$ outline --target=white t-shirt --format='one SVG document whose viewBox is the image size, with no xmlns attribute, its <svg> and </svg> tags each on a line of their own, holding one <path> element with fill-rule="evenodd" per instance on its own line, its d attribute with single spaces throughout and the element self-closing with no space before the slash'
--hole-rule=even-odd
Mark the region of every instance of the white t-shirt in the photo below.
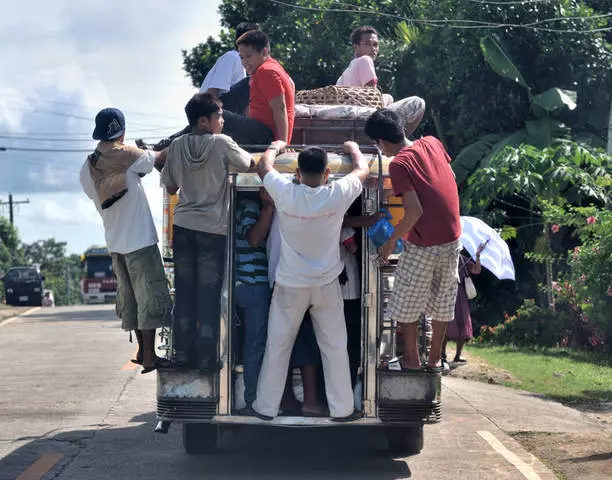
<svg viewBox="0 0 612 480">
<path fill-rule="evenodd" d="M 378 81 L 373 59 L 368 54 L 357 58 L 354 58 L 338 80 L 337 81 L 337 86 L 366 86 L 369 82 L 374 81 L 375 86 Z"/>
<path fill-rule="evenodd" d="M 268 262 L 268 276 L 270 287 L 271 289 L 273 287 L 276 277 L 276 272 L 280 261 L 281 243 L 280 221 L 279 221 L 278 212 L 275 210 L 266 242 L 266 246 Z"/>
<path fill-rule="evenodd" d="M 341 286 L 344 301 L 345 300 L 352 300 L 361 298 L 360 283 L 361 279 L 359 273 L 358 261 L 355 254 L 351 253 L 342 243 L 340 245 L 340 257 L 346 271 L 347 278 L 347 282 Z M 343 242 L 356 234 L 355 230 L 352 228 L 342 228 L 341 232 L 340 243 Z"/>
<path fill-rule="evenodd" d="M 265 176 L 263 184 L 274 201 L 278 214 L 280 227 L 281 247 L 280 259 L 275 278 L 276 283 L 289 287 L 314 287 L 326 285 L 336 279 L 343 270 L 343 264 L 340 258 L 339 241 L 344 215 L 352 203 L 362 193 L 362 185 L 356 174 L 349 174 L 339 180 L 326 185 L 314 188 L 301 184 L 297 185 L 273 169 Z"/>
<path fill-rule="evenodd" d="M 103 210 L 91 177 L 87 159 L 80 171 L 80 180 L 85 193 L 94 203 L 102 219 L 105 230 L 105 237 L 108 250 L 113 253 L 125 254 L 133 252 L 145 247 L 157 244 L 158 239 L 153 219 L 145 192 L 141 182 L 140 173 L 145 174 L 149 173 L 153 170 L 156 156 L 153 151 L 145 150 L 141 156 L 133 163 L 126 173 L 127 193 L 109 208 Z"/>
<path fill-rule="evenodd" d="M 207 74 L 200 88 L 200 93 L 206 93 L 209 88 L 216 88 L 220 89 L 221 93 L 225 93 L 230 90 L 230 87 L 246 77 L 246 73 L 241 61 L 239 54 L 236 50 L 232 50 L 219 57 L 214 65 Z"/>
</svg>

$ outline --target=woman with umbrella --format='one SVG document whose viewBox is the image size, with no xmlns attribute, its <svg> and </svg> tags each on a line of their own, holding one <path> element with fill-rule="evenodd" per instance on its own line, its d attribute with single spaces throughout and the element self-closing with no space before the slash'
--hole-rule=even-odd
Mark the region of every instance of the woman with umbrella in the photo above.
<svg viewBox="0 0 612 480">
<path fill-rule="evenodd" d="M 462 350 L 465 342 L 472 338 L 473 334 L 470 310 L 466 288 L 466 279 L 473 275 L 479 275 L 482 269 L 480 259 L 481 252 L 485 249 L 488 241 L 479 245 L 475 256 L 476 260 L 474 261 L 468 256 L 461 254 L 459 260 L 458 274 L 459 276 L 459 284 L 455 306 L 455 317 L 453 321 L 448 324 L 447 330 L 442 352 L 442 359 L 443 363 L 447 363 L 446 346 L 448 340 L 456 340 L 456 351 L 453 363 L 464 363 L 467 361 L 461 357 Z"/>
</svg>

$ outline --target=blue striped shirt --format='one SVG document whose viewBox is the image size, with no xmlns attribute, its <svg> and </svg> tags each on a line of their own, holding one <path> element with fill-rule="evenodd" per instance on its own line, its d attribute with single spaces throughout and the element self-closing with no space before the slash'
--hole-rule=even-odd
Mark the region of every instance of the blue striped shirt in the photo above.
<svg viewBox="0 0 612 480">
<path fill-rule="evenodd" d="M 236 213 L 235 217 L 236 223 L 236 281 L 247 284 L 257 284 L 268 283 L 268 263 L 266 251 L 265 242 L 256 247 L 250 246 L 247 239 L 247 234 L 250 228 L 255 225 L 260 213 L 260 206 L 253 200 L 246 199 L 240 201 L 236 209 Z"/>
</svg>

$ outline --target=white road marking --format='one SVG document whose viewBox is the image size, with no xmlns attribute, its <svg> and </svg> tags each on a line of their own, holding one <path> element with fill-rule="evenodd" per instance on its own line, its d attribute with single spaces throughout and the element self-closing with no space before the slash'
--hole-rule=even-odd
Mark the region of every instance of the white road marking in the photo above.
<svg viewBox="0 0 612 480">
<path fill-rule="evenodd" d="M 498 453 L 501 455 L 518 470 L 523 476 L 529 480 L 541 480 L 541 478 L 533 469 L 533 468 L 508 449 L 489 431 L 478 431 L 477 433 Z"/>
<path fill-rule="evenodd" d="M 23 313 L 22 314 L 7 318 L 7 319 L 0 321 L 0 327 L 4 326 L 10 323 L 11 323 L 21 317 L 26 316 L 37 311 L 38 310 L 43 307 L 35 307 Z"/>
</svg>

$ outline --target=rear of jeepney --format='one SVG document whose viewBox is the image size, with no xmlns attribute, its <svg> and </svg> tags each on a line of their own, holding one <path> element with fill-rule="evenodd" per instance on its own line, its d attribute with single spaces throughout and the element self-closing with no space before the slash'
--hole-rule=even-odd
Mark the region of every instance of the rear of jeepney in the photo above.
<svg viewBox="0 0 612 480">
<path fill-rule="evenodd" d="M 362 419 L 340 425 L 329 418 L 280 416 L 271 421 L 236 414 L 243 406 L 244 380 L 237 339 L 241 322 L 234 309 L 233 294 L 235 225 L 234 216 L 236 203 L 242 197 L 263 187 L 256 174 L 231 174 L 230 178 L 230 198 L 228 242 L 225 277 L 221 305 L 219 352 L 222 368 L 217 373 L 201 373 L 196 370 L 159 370 L 157 385 L 157 431 L 165 433 L 172 422 L 182 424 L 184 450 L 190 454 L 210 453 L 215 450 L 220 431 L 235 425 L 263 425 L 271 427 L 325 427 L 350 428 L 357 425 L 384 428 L 392 452 L 400 454 L 416 454 L 423 448 L 423 425 L 441 420 L 441 378 L 439 373 L 424 372 L 405 372 L 393 369 L 397 343 L 397 326 L 387 316 L 386 307 L 392 292 L 397 258 L 392 257 L 389 264 L 382 266 L 376 261 L 377 253 L 364 228 L 361 233 L 361 365 L 355 391 L 355 407 L 365 413 Z M 363 120 L 334 120 L 296 119 L 293 143 L 301 145 L 325 145 L 329 151 L 333 181 L 351 170 L 351 160 L 338 154 L 345 139 L 352 139 L 365 146 L 370 143 L 363 136 Z M 383 181 L 387 174 L 388 159 L 382 157 L 370 147 L 364 148 L 371 172 L 361 199 L 361 214 L 366 215 L 375 213 L 382 207 L 389 206 L 383 191 Z M 162 250 L 170 287 L 173 292 L 172 233 L 172 214 L 177 198 L 166 194 L 164 200 L 164 217 Z M 275 168 L 289 177 L 295 172 L 297 153 L 283 155 L 276 159 Z M 172 329 L 163 329 L 160 348 L 172 357 Z M 428 352 L 429 334 L 427 322 L 423 321 L 421 328 L 421 354 L 425 358 Z M 296 397 L 301 398 L 301 380 L 297 372 L 291 373 Z M 396 205 L 391 205 L 395 218 L 399 217 Z"/>
</svg>

